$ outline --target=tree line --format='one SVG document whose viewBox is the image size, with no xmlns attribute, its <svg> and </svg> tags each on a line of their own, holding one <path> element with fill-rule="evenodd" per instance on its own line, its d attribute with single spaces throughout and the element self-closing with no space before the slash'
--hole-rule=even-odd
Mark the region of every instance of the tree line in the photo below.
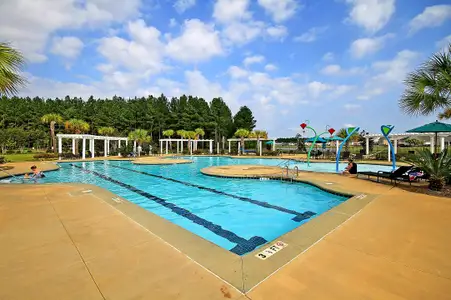
<svg viewBox="0 0 451 300">
<path fill-rule="evenodd" d="M 234 116 L 223 99 L 219 97 L 207 102 L 204 98 L 184 95 L 169 99 L 162 94 L 158 97 L 151 96 L 131 99 L 126 99 L 116 96 L 111 99 L 96 99 L 92 96 L 85 100 L 81 98 L 67 96 L 63 99 L 50 99 L 23 97 L 9 97 L 3 96 L 0 100 L 0 144 L 3 149 L 30 147 L 48 147 L 52 144 L 48 127 L 53 133 L 68 132 L 80 132 L 91 134 L 126 136 L 137 129 L 145 130 L 152 140 L 157 143 L 159 139 L 164 137 L 163 131 L 172 130 L 174 134 L 181 130 L 188 132 L 202 131 L 203 138 L 213 139 L 217 142 L 221 141 L 223 137 L 227 138 L 232 137 L 239 128 L 251 131 L 255 128 L 256 121 L 251 110 L 244 105 Z"/>
</svg>

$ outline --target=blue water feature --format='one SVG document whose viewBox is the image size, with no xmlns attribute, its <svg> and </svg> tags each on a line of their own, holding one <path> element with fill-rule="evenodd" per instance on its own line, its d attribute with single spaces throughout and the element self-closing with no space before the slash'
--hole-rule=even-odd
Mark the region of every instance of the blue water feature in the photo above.
<svg viewBox="0 0 451 300">
<path fill-rule="evenodd" d="M 243 255 L 288 232 L 346 200 L 347 198 L 329 193 L 308 184 L 280 182 L 276 180 L 262 181 L 251 179 L 237 179 L 210 177 L 201 174 L 200 169 L 211 166 L 243 164 L 278 165 L 285 161 L 280 159 L 236 159 L 221 157 L 191 157 L 195 163 L 163 166 L 135 165 L 128 161 L 107 161 L 60 163 L 60 171 L 46 172 L 46 177 L 38 182 L 49 183 L 77 182 L 92 184 L 102 187 L 187 230 L 238 255 Z M 290 167 L 296 165 L 302 170 L 325 172 L 335 172 L 335 163 L 312 163 L 308 168 L 306 164 L 293 162 Z M 377 171 L 382 170 L 390 170 L 390 167 L 373 165 L 359 165 L 359 170 Z"/>
</svg>

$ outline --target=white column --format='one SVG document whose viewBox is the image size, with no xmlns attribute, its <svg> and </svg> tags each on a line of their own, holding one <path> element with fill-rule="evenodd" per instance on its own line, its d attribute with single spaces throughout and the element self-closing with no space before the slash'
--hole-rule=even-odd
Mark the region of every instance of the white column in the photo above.
<svg viewBox="0 0 451 300">
<path fill-rule="evenodd" d="M 74 137 L 72 140 L 72 151 L 73 155 L 77 154 L 75 152 L 75 144 L 76 142 Z"/>
<path fill-rule="evenodd" d="M 435 153 L 434 148 L 435 148 L 434 141 L 434 136 L 430 136 L 430 149 L 431 153 Z"/>
<path fill-rule="evenodd" d="M 137 151 L 137 144 L 135 139 L 133 142 L 133 150 L 135 154 Z"/>
<path fill-rule="evenodd" d="M 107 149 L 107 141 L 105 138 L 104 143 L 104 157 L 107 157 L 108 156 Z"/>
<path fill-rule="evenodd" d="M 181 138 L 181 153 L 183 153 L 183 138 Z"/>
<path fill-rule="evenodd" d="M 394 139 L 394 153 L 397 154 L 398 146 L 398 140 L 396 139 Z"/>
<path fill-rule="evenodd" d="M 129 139 L 125 140 L 125 144 L 127 148 L 128 145 L 128 140 Z"/>
<path fill-rule="evenodd" d="M 273 150 L 273 151 L 277 151 L 276 150 L 275 140 L 273 140 L 273 148 L 272 146 Z"/>
<path fill-rule="evenodd" d="M 259 144 L 259 156 L 262 156 L 262 141 L 260 141 Z"/>
<path fill-rule="evenodd" d="M 160 140 L 160 154 L 163 154 L 163 142 L 164 141 Z"/>
<path fill-rule="evenodd" d="M 166 149 L 165 153 L 168 154 L 168 140 L 166 140 Z"/>
<path fill-rule="evenodd" d="M 228 152 L 230 155 L 231 151 L 231 141 L 228 141 Z"/>
<path fill-rule="evenodd" d="M 340 142 L 338 141 L 336 141 L 336 156 L 338 154 Z M 369 151 L 367 151 L 367 154 L 369 154 Z"/>
<path fill-rule="evenodd" d="M 193 141 L 191 141 L 193 140 L 189 141 L 189 145 L 190 143 L 189 147 L 190 151 L 190 155 L 192 155 L 193 147 Z"/>
<path fill-rule="evenodd" d="M 95 149 L 95 139 L 91 139 L 91 151 L 90 149 L 91 153 L 91 158 L 94 158 L 95 154 L 94 155 Z"/>
<path fill-rule="evenodd" d="M 110 141 L 108 138 L 107 143 L 107 153 L 109 156 L 110 152 Z"/>
<path fill-rule="evenodd" d="M 364 138 L 366 139 L 366 155 L 369 155 L 369 137 Z M 338 141 L 337 142 L 338 144 Z M 338 153 L 338 150 L 337 151 Z"/>
<path fill-rule="evenodd" d="M 209 150 L 211 151 L 209 151 L 211 155 L 213 152 L 213 141 L 210 140 L 209 145 Z"/>
<path fill-rule="evenodd" d="M 83 138 L 82 141 L 82 159 L 85 159 L 86 157 L 86 138 Z"/>
<path fill-rule="evenodd" d="M 120 150 L 121 146 L 121 140 L 118 140 L 118 156 L 121 156 Z"/>
<path fill-rule="evenodd" d="M 177 139 L 176 144 L 177 142 L 177 155 L 179 152 L 179 142 Z"/>
<path fill-rule="evenodd" d="M 60 137 L 58 137 L 58 148 L 59 158 L 61 161 L 62 151 L 62 138 Z"/>
<path fill-rule="evenodd" d="M 441 137 L 440 140 L 441 144 L 441 147 L 440 148 L 442 152 L 445 148 L 445 137 Z"/>
<path fill-rule="evenodd" d="M 391 160 L 391 156 L 390 158 L 391 153 L 390 148 L 390 146 L 387 142 L 388 152 L 388 160 L 390 163 Z"/>
<path fill-rule="evenodd" d="M 240 143 L 239 141 L 237 145 L 238 147 L 238 155 L 240 155 Z"/>
<path fill-rule="evenodd" d="M 217 154 L 220 154 L 220 142 L 217 142 Z"/>
</svg>

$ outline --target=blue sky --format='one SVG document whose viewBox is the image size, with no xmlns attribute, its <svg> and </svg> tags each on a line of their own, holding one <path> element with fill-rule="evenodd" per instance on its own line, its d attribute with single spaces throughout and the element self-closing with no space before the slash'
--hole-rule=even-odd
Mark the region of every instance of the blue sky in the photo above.
<svg viewBox="0 0 451 300">
<path fill-rule="evenodd" d="M 402 81 L 405 75 L 434 52 L 438 51 L 451 41 L 451 6 L 446 1 L 424 0 L 416 1 L 396 0 L 164 0 L 5 0 L 0 3 L 0 11 L 9 11 L 0 20 L 0 40 L 12 42 L 24 52 L 28 60 L 26 71 L 30 84 L 20 95 L 49 97 L 80 96 L 111 97 L 116 94 L 125 97 L 156 95 L 178 96 L 184 93 L 203 97 L 208 100 L 220 95 L 235 113 L 241 105 L 247 105 L 254 111 L 258 129 L 267 129 L 272 136 L 292 136 L 299 131 L 299 124 L 308 119 L 311 125 L 320 129 L 328 125 L 337 128 L 354 125 L 371 132 L 377 132 L 381 124 L 393 124 L 397 133 L 435 119 L 435 116 L 423 117 L 408 117 L 399 110 L 397 102 L 403 90 Z"/>
</svg>

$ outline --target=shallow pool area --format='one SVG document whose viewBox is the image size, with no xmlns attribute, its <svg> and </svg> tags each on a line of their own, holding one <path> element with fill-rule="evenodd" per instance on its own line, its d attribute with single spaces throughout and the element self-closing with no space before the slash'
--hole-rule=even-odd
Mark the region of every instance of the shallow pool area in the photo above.
<svg viewBox="0 0 451 300">
<path fill-rule="evenodd" d="M 213 243 L 238 255 L 243 255 L 252 251 L 294 229 L 311 219 L 346 201 L 347 197 L 336 195 L 304 183 L 291 183 L 274 180 L 261 181 L 253 179 L 241 179 L 219 178 L 202 175 L 200 169 L 211 166 L 238 164 L 279 165 L 285 161 L 280 159 L 235 159 L 223 157 L 191 157 L 193 164 L 168 165 L 164 166 L 136 165 L 128 161 L 105 161 L 60 163 L 60 171 L 46 172 L 46 177 L 39 183 L 66 183 L 75 182 L 93 184 L 102 187 L 135 204 Z M 330 170 L 336 166 L 332 163 L 311 163 L 312 170 Z M 367 170 L 385 170 L 389 167 L 369 165 Z M 291 163 L 290 168 L 297 164 L 302 171 L 309 167 L 304 163 Z"/>
</svg>

